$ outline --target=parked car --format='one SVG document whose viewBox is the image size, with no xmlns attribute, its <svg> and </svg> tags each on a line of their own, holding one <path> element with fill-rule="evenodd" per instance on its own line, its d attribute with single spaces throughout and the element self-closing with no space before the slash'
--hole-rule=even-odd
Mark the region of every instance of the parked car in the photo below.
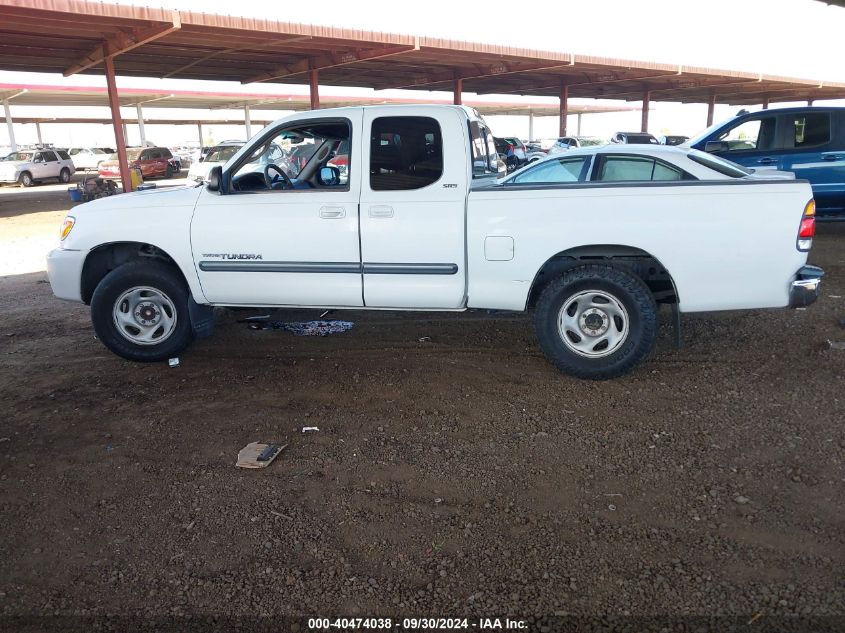
<svg viewBox="0 0 845 633">
<path fill-rule="evenodd" d="M 171 161 L 172 155 L 169 149 L 161 147 L 151 148 L 127 148 L 127 158 L 130 168 L 139 168 L 144 179 L 157 177 L 170 178 L 176 173 L 175 165 Z M 117 153 L 110 155 L 108 160 L 101 163 L 98 170 L 99 176 L 105 178 L 120 178 L 120 173 Z"/>
<path fill-rule="evenodd" d="M 155 361 L 177 356 L 195 337 L 209 335 L 214 325 L 212 306 L 339 307 L 354 309 L 461 310 L 472 308 L 532 312 L 539 345 L 560 371 L 584 378 L 605 379 L 627 373 L 650 355 L 658 329 L 658 303 L 672 303 L 681 312 L 770 308 L 812 304 L 818 295 L 822 270 L 805 264 L 815 229 L 811 188 L 806 181 L 765 179 L 709 154 L 665 146 L 615 146 L 571 150 L 530 166 L 506 179 L 495 179 L 497 156 L 489 147 L 489 128 L 474 110 L 460 106 L 417 105 L 337 108 L 328 120 L 324 111 L 294 113 L 263 130 L 222 166 L 213 167 L 206 186 L 124 194 L 80 205 L 65 218 L 59 247 L 48 255 L 48 275 L 58 298 L 89 303 L 96 337 L 116 354 L 135 361 Z M 257 173 L 250 162 L 274 145 L 289 147 L 293 138 L 307 138 L 317 149 L 294 178 L 271 160 Z M 344 142 L 351 145 L 348 181 L 342 183 L 338 168 L 328 165 Z"/>
<path fill-rule="evenodd" d="M 551 147 L 548 153 L 557 153 L 571 149 L 577 148 L 599 146 L 607 143 L 598 137 L 584 136 L 567 136 L 558 138 Z"/>
<path fill-rule="evenodd" d="M 663 145 L 671 145 L 669 146 L 681 145 L 689 141 L 689 137 L 681 135 L 663 135 L 658 138 L 658 142 Z"/>
<path fill-rule="evenodd" d="M 493 137 L 497 152 L 505 163 L 508 171 L 513 171 L 520 168 L 528 162 L 524 144 L 520 139 L 513 137 Z"/>
<path fill-rule="evenodd" d="M 228 141 L 211 147 L 202 160 L 191 164 L 187 176 L 189 181 L 201 182 L 206 180 L 211 169 L 215 166 L 221 166 L 227 162 L 245 143 L 242 141 Z"/>
<path fill-rule="evenodd" d="M 806 179 L 811 183 L 820 219 L 845 219 L 845 108 L 812 106 L 765 110 L 754 112 L 742 111 L 735 117 L 712 126 L 689 142 L 690 146 L 730 160 L 756 170 L 775 169 L 794 172 L 798 179 Z"/>
<path fill-rule="evenodd" d="M 611 143 L 616 144 L 659 144 L 657 138 L 650 134 L 639 132 L 616 132 L 611 139 Z"/>
<path fill-rule="evenodd" d="M 74 164 L 67 152 L 62 150 L 43 149 L 12 152 L 0 162 L 0 183 L 17 183 L 24 187 L 28 187 L 47 179 L 55 178 L 60 182 L 67 183 L 75 170 Z"/>
<path fill-rule="evenodd" d="M 74 165 L 77 170 L 97 170 L 101 162 L 109 159 L 109 154 L 99 148 L 86 148 L 76 147 L 70 149 L 68 153 L 73 161 Z"/>
</svg>

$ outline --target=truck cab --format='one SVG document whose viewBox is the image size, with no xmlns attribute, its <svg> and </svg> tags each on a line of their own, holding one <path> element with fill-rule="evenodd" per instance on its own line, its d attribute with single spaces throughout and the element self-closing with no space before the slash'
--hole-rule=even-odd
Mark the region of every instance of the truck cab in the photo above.
<svg viewBox="0 0 845 633">
<path fill-rule="evenodd" d="M 845 108 L 809 107 L 775 109 L 752 112 L 742 111 L 733 118 L 710 127 L 689 143 L 693 148 L 708 152 L 755 170 L 775 169 L 794 173 L 797 179 L 806 179 L 811 183 L 819 217 L 845 219 Z"/>
</svg>

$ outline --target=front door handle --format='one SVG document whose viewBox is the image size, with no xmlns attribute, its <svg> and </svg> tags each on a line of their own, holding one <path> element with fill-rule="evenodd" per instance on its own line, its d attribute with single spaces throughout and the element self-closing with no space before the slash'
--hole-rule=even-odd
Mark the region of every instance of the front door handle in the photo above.
<svg viewBox="0 0 845 633">
<path fill-rule="evenodd" d="M 761 164 L 768 165 L 777 163 L 778 159 L 777 158 L 769 157 L 759 158 L 758 163 Z"/>
<path fill-rule="evenodd" d="M 832 161 L 836 160 L 840 160 L 842 158 L 840 155 L 834 154 L 823 154 L 822 157 L 823 160 Z"/>
<path fill-rule="evenodd" d="M 320 217 L 324 219 L 337 219 L 345 217 L 346 212 L 344 207 L 330 206 L 325 206 L 320 208 Z"/>
<path fill-rule="evenodd" d="M 369 217 L 374 218 L 390 218 L 394 216 L 394 211 L 392 207 L 387 205 L 378 205 L 374 206 L 369 206 L 368 213 Z"/>
</svg>

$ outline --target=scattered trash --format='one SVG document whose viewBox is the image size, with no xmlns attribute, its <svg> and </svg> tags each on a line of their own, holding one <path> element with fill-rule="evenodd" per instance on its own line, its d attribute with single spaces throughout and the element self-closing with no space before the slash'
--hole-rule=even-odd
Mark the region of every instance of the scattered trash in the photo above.
<svg viewBox="0 0 845 633">
<path fill-rule="evenodd" d="M 270 510 L 270 513 L 275 516 L 276 516 L 290 520 L 295 520 L 290 516 L 276 511 Z"/>
<path fill-rule="evenodd" d="M 349 331 L 355 324 L 349 321 L 331 320 L 327 321 L 319 320 L 314 321 L 302 322 L 264 321 L 255 321 L 249 322 L 249 328 L 256 330 L 276 329 L 285 330 L 300 336 L 322 336 Z"/>
<path fill-rule="evenodd" d="M 747 504 L 750 502 L 750 498 L 741 495 L 737 495 L 739 496 L 734 497 L 734 501 L 737 503 L 742 505 Z"/>
<path fill-rule="evenodd" d="M 8 442 L 12 440 L 11 439 L 10 437 L 3 437 L 1 438 L 0 439 L 0 443 Z"/>
<path fill-rule="evenodd" d="M 845 318 L 843 318 L 839 320 L 839 327 L 845 329 Z"/>
<path fill-rule="evenodd" d="M 425 337 L 418 338 L 419 342 L 431 342 L 431 337 L 427 336 L 423 336 Z"/>
<path fill-rule="evenodd" d="M 845 342 L 841 341 L 833 341 L 829 340 L 826 342 L 828 342 L 830 349 L 843 350 L 845 350 Z"/>
<path fill-rule="evenodd" d="M 267 467 L 287 445 L 272 444 L 256 442 L 252 442 L 239 451 L 236 464 L 237 467 L 254 469 Z"/>
<path fill-rule="evenodd" d="M 435 498 L 434 501 L 435 504 L 441 504 L 443 501 L 443 499 L 441 498 Z"/>
<path fill-rule="evenodd" d="M 841 299 L 843 297 L 840 295 L 828 295 L 829 298 L 837 299 Z"/>
<path fill-rule="evenodd" d="M 245 318 L 237 321 L 239 323 L 246 323 L 260 321 L 269 320 L 271 317 L 270 313 L 266 315 L 258 315 Z"/>
<path fill-rule="evenodd" d="M 617 507 L 613 504 L 609 504 L 608 506 L 608 510 L 611 511 L 616 511 Z"/>
<path fill-rule="evenodd" d="M 328 315 L 333 311 L 329 310 L 326 310 L 321 314 L 319 315 L 319 319 L 322 319 Z"/>
<path fill-rule="evenodd" d="M 177 357 L 173 357 L 175 358 L 170 358 L 168 361 L 169 366 L 172 368 L 179 367 L 180 363 L 180 359 Z"/>
<path fill-rule="evenodd" d="M 315 426 L 305 426 L 307 427 L 302 427 L 302 433 L 311 432 L 315 432 L 319 431 L 319 428 Z"/>
<path fill-rule="evenodd" d="M 106 452 L 111 452 L 115 449 L 114 448 L 112 444 L 108 444 L 105 448 Z"/>
</svg>

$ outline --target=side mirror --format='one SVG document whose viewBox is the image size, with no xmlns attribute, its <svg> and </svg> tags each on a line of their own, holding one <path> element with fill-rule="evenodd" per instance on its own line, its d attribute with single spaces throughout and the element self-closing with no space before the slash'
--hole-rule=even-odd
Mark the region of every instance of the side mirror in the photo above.
<svg viewBox="0 0 845 633">
<path fill-rule="evenodd" d="M 214 191 L 219 192 L 221 188 L 222 178 L 222 166 L 219 165 L 212 168 L 209 173 L 207 183 L 207 189 L 210 191 Z"/>
<path fill-rule="evenodd" d="M 336 167 L 330 166 L 326 166 L 321 168 L 319 173 L 318 180 L 321 185 L 326 186 L 337 186 L 340 182 L 340 170 Z"/>
<path fill-rule="evenodd" d="M 727 142 L 723 141 L 707 141 L 704 148 L 704 151 L 709 153 L 725 151 L 728 151 L 729 147 Z"/>
</svg>

